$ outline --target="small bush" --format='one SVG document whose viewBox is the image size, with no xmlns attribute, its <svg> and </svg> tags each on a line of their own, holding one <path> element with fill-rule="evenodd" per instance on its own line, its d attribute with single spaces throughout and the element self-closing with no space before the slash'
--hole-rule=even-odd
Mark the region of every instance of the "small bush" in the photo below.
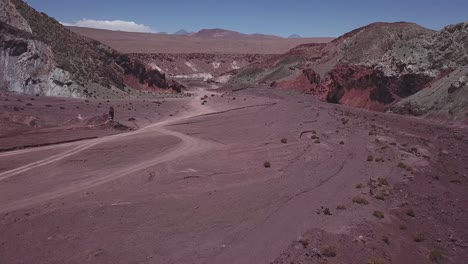
<svg viewBox="0 0 468 264">
<path fill-rule="evenodd" d="M 324 210 L 324 214 L 326 215 L 330 215 L 328 216 L 332 215 L 332 214 L 329 208 L 325 208 Z"/>
<path fill-rule="evenodd" d="M 415 213 L 413 209 L 409 208 L 411 209 L 407 209 L 406 211 L 406 215 L 410 216 L 411 217 L 415 217 Z"/>
<path fill-rule="evenodd" d="M 383 219 L 384 217 L 384 212 L 382 211 L 374 211 L 373 215 L 378 218 Z"/>
<path fill-rule="evenodd" d="M 369 162 L 374 160 L 374 157 L 372 155 L 368 155 L 367 160 L 368 162 L 369 160 Z"/>
<path fill-rule="evenodd" d="M 264 163 L 264 167 L 266 168 L 270 168 L 271 167 L 271 163 L 269 161 L 265 161 Z"/>
<path fill-rule="evenodd" d="M 363 184 L 361 183 L 360 183 L 356 185 L 356 188 L 359 189 L 363 188 Z"/>
<path fill-rule="evenodd" d="M 286 138 L 282 138 L 281 141 L 281 143 L 285 144 L 289 142 L 288 141 Z"/>
<path fill-rule="evenodd" d="M 340 141 L 340 145 L 344 145 L 346 143 L 344 141 Z"/>
<path fill-rule="evenodd" d="M 336 249 L 332 246 L 328 245 L 324 247 L 323 247 L 321 251 L 321 254 L 326 257 L 336 257 L 337 253 L 336 255 Z"/>
<path fill-rule="evenodd" d="M 415 242 L 423 242 L 425 239 L 425 237 L 423 233 L 419 232 L 415 234 L 414 239 Z"/>
<path fill-rule="evenodd" d="M 402 223 L 399 227 L 400 230 L 407 230 L 407 226 L 403 224 Z"/>
<path fill-rule="evenodd" d="M 316 144 L 320 144 L 321 143 L 320 140 L 318 140 L 318 139 L 313 142 Z"/>
<path fill-rule="evenodd" d="M 368 205 L 369 203 L 366 199 L 362 197 L 357 196 L 353 198 L 352 201 L 354 203 L 360 204 L 363 205 Z"/>
</svg>

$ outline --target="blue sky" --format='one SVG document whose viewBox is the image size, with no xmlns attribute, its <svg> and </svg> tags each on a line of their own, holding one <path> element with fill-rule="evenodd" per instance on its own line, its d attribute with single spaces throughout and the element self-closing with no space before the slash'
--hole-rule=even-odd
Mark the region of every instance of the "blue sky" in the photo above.
<svg viewBox="0 0 468 264">
<path fill-rule="evenodd" d="M 139 31 L 174 32 L 182 28 L 191 31 L 197 31 L 204 28 L 223 28 L 248 33 L 260 33 L 287 36 L 294 33 L 304 36 L 338 36 L 358 27 L 379 21 L 411 21 L 432 29 L 441 29 L 443 26 L 468 20 L 468 0 L 389 0 L 385 1 L 375 0 L 348 1 L 344 0 L 324 0 L 320 1 L 308 0 L 231 0 L 227 1 L 215 0 L 96 0 L 27 0 L 25 1 L 38 10 L 44 12 L 62 22 L 73 24 L 79 21 L 83 25 L 108 26 Z M 131 21 L 135 24 L 126 23 Z"/>
</svg>

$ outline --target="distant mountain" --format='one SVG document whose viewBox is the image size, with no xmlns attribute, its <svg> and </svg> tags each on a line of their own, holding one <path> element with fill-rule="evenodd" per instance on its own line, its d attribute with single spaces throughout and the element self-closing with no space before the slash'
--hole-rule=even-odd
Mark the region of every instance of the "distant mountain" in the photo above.
<svg viewBox="0 0 468 264">
<path fill-rule="evenodd" d="M 145 33 L 116 31 L 78 27 L 66 27 L 71 31 L 78 34 L 101 42 L 121 52 L 128 53 L 217 53 L 240 54 L 278 54 L 286 52 L 292 48 L 302 44 L 311 43 L 322 43 L 331 41 L 333 38 L 326 37 L 308 38 L 299 38 L 291 39 L 259 34 L 242 34 L 234 31 L 216 30 L 205 30 L 187 35 L 165 35 L 157 33 Z"/>
<path fill-rule="evenodd" d="M 227 30 L 218 28 L 214 28 L 216 29 L 203 29 L 199 31 L 194 35 L 198 37 L 209 38 L 234 38 L 242 36 L 242 34 L 238 32 L 234 31 Z"/>
<path fill-rule="evenodd" d="M 179 30 L 176 32 L 172 34 L 174 35 L 189 35 L 193 33 L 191 32 L 189 32 L 183 29 Z"/>
<path fill-rule="evenodd" d="M 303 38 L 299 35 L 297 34 L 293 34 L 288 37 L 289 38 Z"/>
<path fill-rule="evenodd" d="M 205 38 L 229 39 L 282 39 L 281 37 L 256 33 L 257 34 L 246 34 L 235 31 L 228 30 L 219 28 L 215 28 L 213 29 L 203 29 L 199 31 L 195 34 L 195 36 Z"/>
</svg>

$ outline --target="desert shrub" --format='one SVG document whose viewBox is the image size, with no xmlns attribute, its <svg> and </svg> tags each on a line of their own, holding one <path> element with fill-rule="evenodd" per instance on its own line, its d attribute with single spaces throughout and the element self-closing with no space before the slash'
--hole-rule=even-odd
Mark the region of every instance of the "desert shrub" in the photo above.
<svg viewBox="0 0 468 264">
<path fill-rule="evenodd" d="M 346 143 L 344 141 L 340 141 L 340 145 L 344 145 Z"/>
<path fill-rule="evenodd" d="M 356 185 L 356 188 L 359 189 L 363 188 L 363 184 L 361 183 L 360 183 Z"/>
<path fill-rule="evenodd" d="M 264 163 L 264 167 L 266 168 L 270 168 L 271 167 L 271 163 L 269 161 L 265 161 Z"/>
<path fill-rule="evenodd" d="M 327 245 L 328 246 L 324 246 L 321 251 L 321 254 L 326 257 L 336 257 L 337 253 L 336 254 L 336 250 L 333 246 Z"/>
<path fill-rule="evenodd" d="M 407 230 L 407 226 L 403 224 L 402 223 L 399 227 L 400 230 Z"/>
<path fill-rule="evenodd" d="M 324 212 L 325 215 L 332 215 L 331 210 L 329 208 L 325 208 L 323 212 Z"/>
<path fill-rule="evenodd" d="M 425 237 L 423 233 L 421 232 L 417 232 L 414 237 L 414 241 L 417 242 L 421 242 L 425 240 Z"/>
<path fill-rule="evenodd" d="M 362 205 L 366 205 L 370 203 L 364 198 L 359 196 L 357 196 L 353 198 L 352 201 L 354 203 L 360 204 Z"/>
<path fill-rule="evenodd" d="M 407 209 L 405 213 L 407 213 L 405 214 L 411 217 L 415 217 L 415 213 L 413 209 L 411 208 L 409 209 Z"/>
<path fill-rule="evenodd" d="M 286 138 L 282 138 L 281 141 L 281 143 L 285 144 L 289 142 L 288 141 Z"/>
<path fill-rule="evenodd" d="M 382 211 L 374 211 L 373 215 L 378 218 L 383 219 L 384 217 L 384 212 Z"/>
<path fill-rule="evenodd" d="M 369 162 L 374 160 L 374 157 L 372 155 L 368 155 L 367 160 L 368 162 L 369 160 Z"/>
<path fill-rule="evenodd" d="M 335 208 L 338 210 L 346 210 L 346 206 L 342 205 L 339 205 Z"/>
</svg>

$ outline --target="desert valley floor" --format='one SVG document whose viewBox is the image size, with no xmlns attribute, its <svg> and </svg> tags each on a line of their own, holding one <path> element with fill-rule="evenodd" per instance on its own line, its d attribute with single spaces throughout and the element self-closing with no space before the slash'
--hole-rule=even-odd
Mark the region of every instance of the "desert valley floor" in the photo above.
<svg viewBox="0 0 468 264">
<path fill-rule="evenodd" d="M 321 102 L 311 97 L 282 90 L 252 87 L 234 89 L 191 83 L 188 97 L 112 100 L 82 100 L 5 94 L 1 96 L 0 165 L 0 263 L 426 263 L 440 252 L 448 263 L 464 263 L 468 258 L 468 191 L 468 129 L 455 125 L 442 125 L 420 119 L 367 111 Z M 104 115 L 111 105 L 116 109 L 116 122 L 109 122 Z"/>
</svg>

